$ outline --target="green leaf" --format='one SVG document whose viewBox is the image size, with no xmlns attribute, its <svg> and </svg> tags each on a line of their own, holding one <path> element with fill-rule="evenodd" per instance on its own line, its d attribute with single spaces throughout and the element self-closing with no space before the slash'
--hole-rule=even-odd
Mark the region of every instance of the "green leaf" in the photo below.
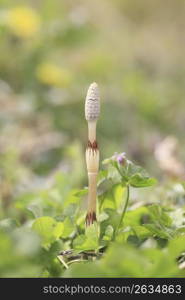
<svg viewBox="0 0 185 300">
<path fill-rule="evenodd" d="M 170 256 L 175 259 L 183 252 L 185 252 L 185 234 L 182 234 L 182 235 L 176 238 L 172 239 L 169 243 L 168 247 Z"/>
<path fill-rule="evenodd" d="M 73 244 L 73 248 L 77 250 L 83 250 L 85 249 L 82 249 L 82 245 L 83 245 L 86 239 L 85 235 L 79 235 L 74 239 Z"/>
<path fill-rule="evenodd" d="M 157 180 L 154 178 L 142 177 L 142 175 L 140 174 L 136 174 L 132 176 L 129 180 L 129 184 L 133 187 L 138 188 L 143 187 L 147 187 L 152 186 L 157 183 Z"/>
<path fill-rule="evenodd" d="M 166 229 L 165 231 L 164 228 L 161 228 L 160 225 L 156 224 L 144 224 L 143 226 L 149 230 L 153 235 L 153 236 L 157 236 L 161 238 L 168 239 L 169 239 L 169 234 Z"/>
<path fill-rule="evenodd" d="M 105 212 L 103 211 L 102 213 L 98 215 L 98 222 L 100 222 L 100 223 L 108 219 L 109 217 L 109 215 Z"/>
<path fill-rule="evenodd" d="M 119 231 L 116 237 L 116 241 L 120 243 L 121 244 L 125 243 L 130 235 L 133 235 L 133 229 L 132 231 L 131 227 L 127 226 L 129 227 L 124 228 L 124 230 Z"/>
<path fill-rule="evenodd" d="M 55 227 L 53 231 L 53 234 L 56 238 L 57 239 L 61 237 L 64 231 L 64 223 L 62 222 L 58 222 Z"/>
<path fill-rule="evenodd" d="M 108 225 L 110 225 L 114 228 L 118 228 L 117 227 L 119 220 L 119 216 L 116 210 L 112 209 L 106 209 L 105 212 L 108 217 L 105 218 L 107 219 L 103 219 L 105 220 L 101 222 L 100 233 L 101 233 L 100 235 L 102 238 L 105 234 L 106 229 Z"/>
<path fill-rule="evenodd" d="M 63 238 L 67 238 L 74 232 L 75 228 L 70 218 L 68 216 L 64 221 L 63 226 L 64 224 L 64 228 L 62 236 Z"/>
<path fill-rule="evenodd" d="M 138 238 L 142 239 L 149 238 L 147 237 L 151 236 L 151 231 L 149 230 L 144 226 L 136 225 L 137 226 L 133 226 L 132 229 L 134 233 L 135 233 Z"/>
<path fill-rule="evenodd" d="M 108 225 L 105 231 L 105 235 L 103 236 L 103 240 L 108 241 L 110 241 L 112 238 L 114 230 L 112 226 L 110 225 Z"/>
<path fill-rule="evenodd" d="M 74 196 L 79 197 L 81 197 L 87 194 L 88 193 L 88 189 L 87 188 L 83 188 L 85 189 L 82 189 L 74 193 Z"/>
<path fill-rule="evenodd" d="M 88 242 L 88 244 L 91 240 L 93 247 L 92 249 L 97 249 L 98 247 L 99 231 L 98 225 L 96 222 L 86 228 L 85 234 Z"/>
<path fill-rule="evenodd" d="M 143 223 L 143 219 L 147 219 L 149 218 L 149 214 L 148 209 L 146 206 L 142 206 L 137 208 L 136 209 L 127 211 L 127 212 L 124 219 L 124 224 L 127 226 L 138 226 L 142 224 Z"/>
<path fill-rule="evenodd" d="M 77 250 L 84 251 L 93 250 L 97 250 L 99 247 L 99 236 L 98 227 L 97 223 L 94 223 L 86 228 L 85 235 L 81 235 L 75 239 L 73 243 L 73 247 Z"/>
<path fill-rule="evenodd" d="M 102 211 L 106 210 L 107 209 L 114 209 L 112 210 L 116 209 L 116 204 L 114 194 L 114 189 L 113 187 L 115 186 L 112 186 L 111 190 L 110 188 L 98 197 L 99 199 L 101 210 Z"/>
<path fill-rule="evenodd" d="M 146 177 L 145 178 L 149 177 L 148 174 L 145 169 L 139 166 L 134 164 L 135 163 L 129 162 L 127 165 L 127 167 L 125 172 L 126 174 L 129 178 L 137 174 L 138 174 L 142 177 Z"/>
<path fill-rule="evenodd" d="M 42 239 L 42 243 L 45 247 L 46 246 L 51 243 L 55 240 L 54 232 L 55 226 L 56 228 L 57 223 L 54 219 L 50 217 L 45 216 L 43 217 L 37 218 L 34 222 L 32 226 L 32 229 L 37 232 Z"/>
<path fill-rule="evenodd" d="M 172 223 L 172 219 L 171 218 L 164 210 L 165 209 L 158 205 L 150 205 L 149 207 L 148 205 L 148 210 L 150 214 L 152 220 L 156 223 L 157 220 L 161 225 L 165 226 L 170 227 Z"/>
</svg>

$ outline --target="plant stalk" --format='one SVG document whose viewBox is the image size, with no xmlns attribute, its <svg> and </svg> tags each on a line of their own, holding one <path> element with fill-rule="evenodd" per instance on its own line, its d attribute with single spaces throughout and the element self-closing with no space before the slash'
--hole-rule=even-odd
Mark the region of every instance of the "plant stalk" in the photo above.
<svg viewBox="0 0 185 300">
<path fill-rule="evenodd" d="M 87 94 L 85 104 L 85 117 L 88 123 L 88 140 L 86 152 L 86 161 L 88 177 L 88 183 L 89 187 L 88 194 L 88 205 L 86 219 L 86 226 L 93 224 L 96 219 L 96 209 L 97 187 L 97 178 L 99 166 L 99 151 L 97 142 L 96 137 L 96 126 L 100 111 L 100 106 L 99 91 L 97 83 L 92 83 L 89 88 Z"/>
<path fill-rule="evenodd" d="M 129 201 L 130 193 L 130 188 L 128 184 L 126 186 L 127 191 L 127 195 L 126 200 L 124 205 L 123 210 L 121 214 L 119 222 L 117 227 L 114 232 L 113 239 L 114 240 L 115 240 L 117 233 L 123 221 L 128 205 Z"/>
</svg>

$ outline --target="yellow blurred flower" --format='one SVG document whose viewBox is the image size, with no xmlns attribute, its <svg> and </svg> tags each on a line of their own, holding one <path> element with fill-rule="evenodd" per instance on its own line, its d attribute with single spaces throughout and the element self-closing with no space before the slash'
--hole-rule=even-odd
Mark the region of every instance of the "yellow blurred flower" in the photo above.
<svg viewBox="0 0 185 300">
<path fill-rule="evenodd" d="M 51 63 L 44 63 L 39 65 L 36 71 L 36 75 L 37 77 L 43 84 L 56 86 L 57 87 L 63 87 L 68 86 L 68 85 L 71 81 L 71 75 L 69 71 L 65 69 L 63 69 Z"/>
<path fill-rule="evenodd" d="M 7 23 L 9 27 L 12 31 L 13 33 L 22 38 L 28 38 L 33 36 L 38 30 L 40 26 L 40 19 L 38 14 L 32 9 L 28 7 L 24 7 L 20 6 L 16 7 L 9 10 L 7 16 Z"/>
</svg>

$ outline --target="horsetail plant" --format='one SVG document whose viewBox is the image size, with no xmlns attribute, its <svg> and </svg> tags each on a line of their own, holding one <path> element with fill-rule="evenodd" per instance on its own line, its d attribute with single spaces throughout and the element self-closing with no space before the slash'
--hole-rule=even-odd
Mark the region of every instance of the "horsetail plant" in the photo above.
<svg viewBox="0 0 185 300">
<path fill-rule="evenodd" d="M 89 187 L 88 194 L 88 203 L 86 219 L 86 226 L 93 224 L 96 219 L 96 208 L 97 186 L 97 178 L 99 166 L 99 151 L 97 142 L 96 137 L 96 128 L 97 122 L 100 112 L 100 101 L 99 90 L 98 86 L 94 81 L 89 87 L 86 98 L 85 105 L 85 117 L 88 123 L 88 141 L 86 151 L 86 161 L 88 176 L 88 183 Z"/>
</svg>

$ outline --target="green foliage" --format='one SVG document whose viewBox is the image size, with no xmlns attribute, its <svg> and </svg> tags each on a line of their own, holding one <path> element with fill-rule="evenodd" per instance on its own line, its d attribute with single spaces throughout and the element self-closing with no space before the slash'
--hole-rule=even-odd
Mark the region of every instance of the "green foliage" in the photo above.
<svg viewBox="0 0 185 300">
<path fill-rule="evenodd" d="M 45 246 L 49 245 L 57 239 L 63 234 L 65 226 L 63 222 L 56 222 L 53 218 L 44 216 L 46 217 L 37 218 L 34 222 L 32 226 L 32 229 L 36 232 L 38 233 L 42 240 L 42 244 Z"/>
<path fill-rule="evenodd" d="M 0 238 L 2 242 L 0 250 L 1 259 L 0 268 L 1 276 L 8 277 L 30 276 L 39 277 L 140 277 L 181 277 L 185 276 L 184 270 L 179 268 L 179 264 L 184 260 L 185 242 L 183 208 L 179 207 L 177 211 L 172 207 L 167 207 L 161 203 L 138 202 L 141 194 L 137 194 L 136 204 L 132 198 L 132 190 L 141 191 L 140 187 L 152 189 L 151 184 L 157 184 L 155 180 L 151 179 L 145 170 L 135 165 L 124 157 L 124 164 L 117 154 L 106 161 L 107 169 L 100 172 L 98 185 L 99 191 L 99 205 L 98 222 L 85 228 L 84 224 L 85 220 L 84 210 L 80 203 L 82 198 L 86 197 L 87 189 L 79 190 L 70 190 L 65 186 L 66 180 L 60 175 L 56 176 L 55 182 L 51 188 L 35 194 L 35 196 L 29 197 L 24 202 L 24 196 L 20 206 L 20 199 L 16 199 L 16 207 L 22 213 L 15 218 L 6 218 L 0 221 Z M 26 223 L 21 221 L 21 216 L 24 212 L 27 217 Z M 129 185 L 131 194 L 126 194 Z M 34 202 L 36 197 L 39 202 Z M 125 205 L 128 199 L 127 208 Z M 135 179 L 137 175 L 140 179 Z"/>
<path fill-rule="evenodd" d="M 65 277 L 164 277 L 178 277 L 183 276 L 184 272 L 178 268 L 174 255 L 172 255 L 172 244 L 175 244 L 176 240 L 169 243 L 169 246 L 163 249 L 154 248 L 154 247 L 147 248 L 141 247 L 143 248 L 136 248 L 128 244 L 122 242 L 121 244 L 119 243 L 110 245 L 108 250 L 101 260 L 94 262 L 95 263 L 89 262 L 72 265 L 64 274 Z M 184 237 L 182 237 L 177 240 L 181 245 L 176 252 L 177 256 L 184 247 Z"/>
<path fill-rule="evenodd" d="M 117 178 L 117 181 L 121 180 L 122 185 L 126 185 L 127 184 L 135 188 L 153 186 L 157 182 L 155 178 L 150 178 L 146 171 L 142 168 L 141 167 L 134 164 L 130 161 L 125 158 L 123 154 L 115 154 L 112 158 L 104 160 L 102 164 L 110 164 L 109 171 L 109 178 L 113 178 L 111 179 Z M 123 163 L 119 163 L 119 159 L 122 159 L 121 155 L 123 155 L 123 159 L 124 159 Z M 120 178 L 117 176 L 120 175 Z M 118 171 L 117 173 L 114 171 Z"/>
<path fill-rule="evenodd" d="M 0 277 L 36 277 L 131 276 L 185 276 L 184 270 L 178 267 L 185 258 L 185 182 L 180 178 L 164 174 L 154 156 L 154 148 L 163 137 L 173 135 L 180 144 L 180 156 L 179 165 L 184 166 L 184 97 L 185 91 L 184 76 L 185 64 L 183 43 L 179 44 L 182 39 L 182 25 L 184 21 L 185 1 L 169 1 L 167 10 L 165 1 L 153 0 L 124 0 L 97 1 L 99 5 L 94 5 L 89 1 L 40 1 L 37 6 L 33 0 L 21 1 L 1 0 L 0 15 L 0 150 Z M 87 178 L 85 172 L 84 151 L 86 140 L 86 124 L 84 118 L 84 99 L 88 84 L 97 80 L 101 91 L 101 113 L 97 132 L 101 157 L 108 157 L 116 150 L 124 149 L 135 162 L 142 165 L 159 179 L 159 183 L 142 168 L 127 160 L 123 153 L 105 160 L 98 177 L 98 223 L 86 229 L 84 225 L 86 211 L 84 203 L 87 196 Z M 60 260 L 61 256 L 69 266 L 68 271 Z M 59 254 L 69 250 L 73 252 L 66 257 Z"/>
<path fill-rule="evenodd" d="M 74 240 L 73 245 L 74 249 L 82 251 L 91 250 L 98 250 L 99 246 L 99 237 L 98 230 L 98 226 L 96 223 L 86 228 L 85 233 L 84 235 L 80 235 Z"/>
</svg>

